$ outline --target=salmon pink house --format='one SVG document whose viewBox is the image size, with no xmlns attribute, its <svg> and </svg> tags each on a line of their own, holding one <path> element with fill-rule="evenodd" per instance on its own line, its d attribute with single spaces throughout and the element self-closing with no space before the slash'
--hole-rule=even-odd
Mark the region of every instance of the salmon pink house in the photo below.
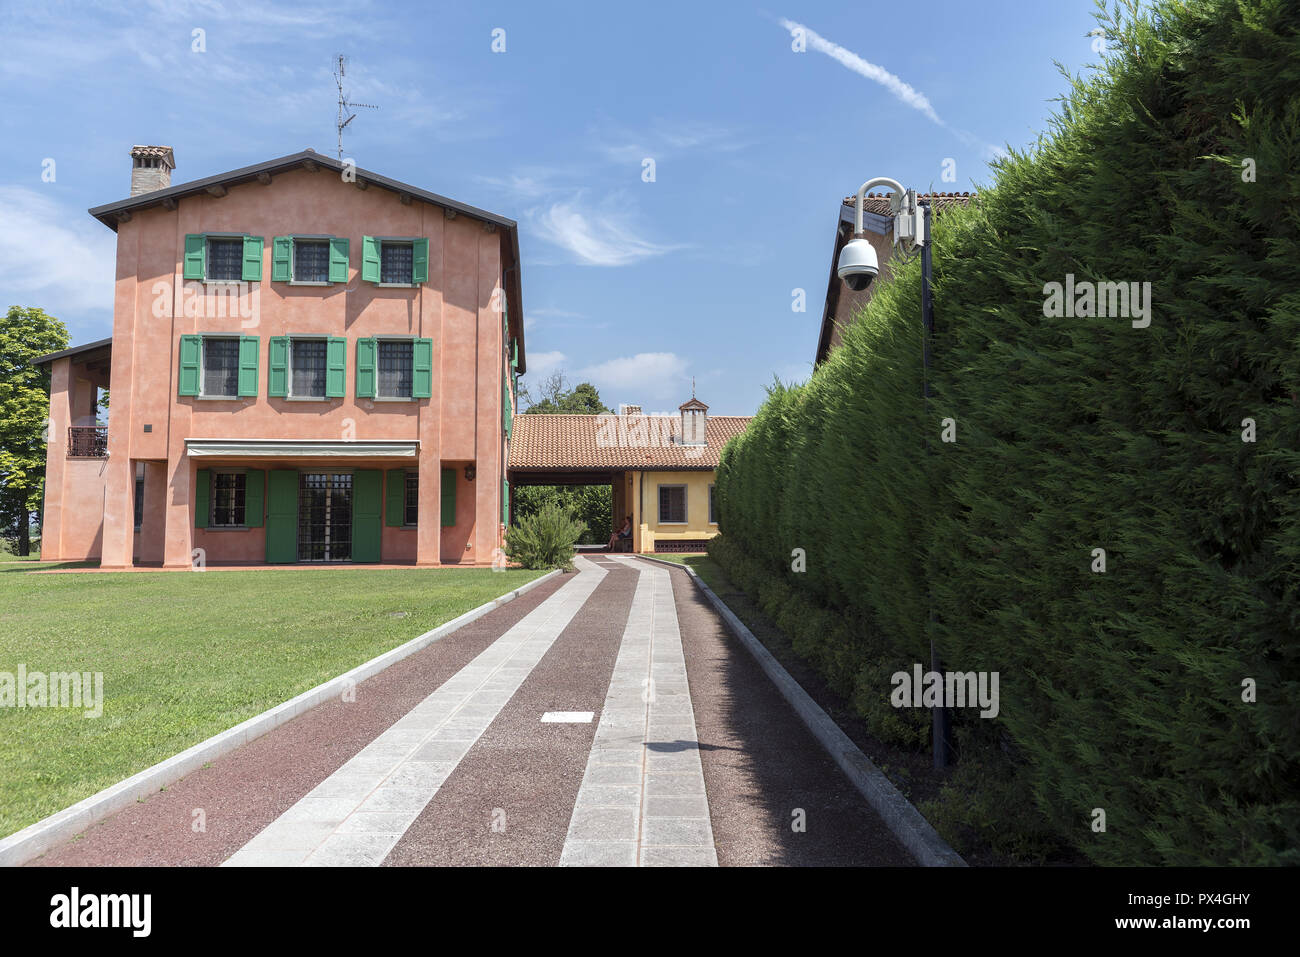
<svg viewBox="0 0 1300 957">
<path fill-rule="evenodd" d="M 42 548 L 45 560 L 100 560 L 102 568 L 258 563 L 390 562 L 423 565 L 490 563 L 502 542 L 509 515 L 508 458 L 517 374 L 525 370 L 517 223 L 309 151 L 176 186 L 169 185 L 175 157 L 169 147 L 134 147 L 131 197 L 89 211 L 118 236 L 112 338 L 44 356 L 52 376 Z M 95 417 L 103 390 L 111 392 L 107 426 Z"/>
</svg>

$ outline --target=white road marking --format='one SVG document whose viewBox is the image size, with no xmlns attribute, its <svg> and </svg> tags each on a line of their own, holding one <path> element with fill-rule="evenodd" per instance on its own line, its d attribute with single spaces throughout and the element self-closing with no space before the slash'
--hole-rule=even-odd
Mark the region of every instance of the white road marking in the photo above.
<svg viewBox="0 0 1300 957">
<path fill-rule="evenodd" d="M 542 715 L 541 720 L 542 723 L 589 723 L 593 720 L 594 712 L 588 711 L 582 711 L 580 712 L 547 712 Z"/>
</svg>

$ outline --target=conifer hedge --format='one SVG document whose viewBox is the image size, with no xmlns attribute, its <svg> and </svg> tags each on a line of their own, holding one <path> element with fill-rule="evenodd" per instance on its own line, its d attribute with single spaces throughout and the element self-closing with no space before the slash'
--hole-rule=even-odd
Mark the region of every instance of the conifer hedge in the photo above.
<svg viewBox="0 0 1300 957">
<path fill-rule="evenodd" d="M 928 663 L 933 640 L 948 670 L 999 672 L 1001 714 L 991 721 L 956 712 L 960 768 L 1003 762 L 1007 794 L 977 825 L 987 834 L 1045 833 L 1105 864 L 1300 864 L 1300 213 L 1300 5 L 1282 0 L 1188 0 L 1122 16 L 1099 14 L 1109 50 L 1095 75 L 1073 80 L 1046 135 L 994 165 L 994 182 L 970 209 L 946 214 L 936 226 L 934 259 L 936 325 L 929 408 L 922 398 L 919 262 L 898 269 L 846 331 L 843 343 L 802 387 L 775 387 L 749 430 L 725 449 L 717 480 L 718 560 L 781 619 L 797 646 L 885 739 L 925 745 L 930 715 L 890 706 L 891 673 Z M 1045 284 L 1081 281 L 1151 283 L 1151 319 L 1045 316 Z M 956 442 L 941 442 L 941 418 L 955 419 Z M 806 572 L 792 571 L 792 551 L 806 552 Z M 1248 678 L 1258 699 L 1243 701 Z"/>
</svg>

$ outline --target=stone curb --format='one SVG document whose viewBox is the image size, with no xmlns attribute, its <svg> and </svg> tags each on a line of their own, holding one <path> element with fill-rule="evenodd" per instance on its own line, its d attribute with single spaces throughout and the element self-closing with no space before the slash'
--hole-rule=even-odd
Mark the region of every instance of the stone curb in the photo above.
<svg viewBox="0 0 1300 957">
<path fill-rule="evenodd" d="M 342 693 L 346 686 L 358 684 L 560 574 L 556 569 L 364 663 L 351 670 L 181 752 L 21 830 L 0 841 L 0 866 L 17 866 L 30 861 L 124 807 L 175 782 L 212 761 L 265 734 L 315 706 Z"/>
<path fill-rule="evenodd" d="M 934 828 L 893 784 L 832 720 L 729 608 L 689 566 L 638 554 L 641 559 L 684 570 L 691 577 L 726 623 L 729 629 L 738 637 L 827 752 L 885 822 L 895 836 L 922 866 L 967 866 L 966 862 L 946 843 Z"/>
</svg>

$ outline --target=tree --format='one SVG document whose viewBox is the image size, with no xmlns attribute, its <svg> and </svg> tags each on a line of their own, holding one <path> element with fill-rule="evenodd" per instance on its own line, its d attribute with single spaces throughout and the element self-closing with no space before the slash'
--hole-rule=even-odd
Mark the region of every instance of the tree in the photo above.
<svg viewBox="0 0 1300 957">
<path fill-rule="evenodd" d="M 526 406 L 525 414 L 608 414 L 612 411 L 604 405 L 595 386 L 587 382 L 580 383 L 571 390 L 565 389 L 566 381 L 562 371 L 556 371 L 541 381 L 536 398 L 523 383 L 519 387 L 520 406 Z"/>
<path fill-rule="evenodd" d="M 50 379 L 48 366 L 36 367 L 31 364 L 33 358 L 68 347 L 69 335 L 64 323 L 35 307 L 12 306 L 0 322 L 0 533 L 17 547 L 18 555 L 30 554 L 30 514 L 40 509 L 45 468 Z"/>
<path fill-rule="evenodd" d="M 518 486 L 512 492 L 512 512 L 521 519 L 535 515 L 547 504 L 559 504 L 584 526 L 579 542 L 583 544 L 596 544 L 605 542 L 609 536 L 612 519 L 612 488 L 605 485 L 587 486 Z M 557 371 L 540 381 L 536 396 L 521 384 L 519 390 L 520 406 L 529 414 L 608 414 L 612 411 L 604 405 L 595 386 L 585 381 L 569 390 L 562 371 Z"/>
</svg>

